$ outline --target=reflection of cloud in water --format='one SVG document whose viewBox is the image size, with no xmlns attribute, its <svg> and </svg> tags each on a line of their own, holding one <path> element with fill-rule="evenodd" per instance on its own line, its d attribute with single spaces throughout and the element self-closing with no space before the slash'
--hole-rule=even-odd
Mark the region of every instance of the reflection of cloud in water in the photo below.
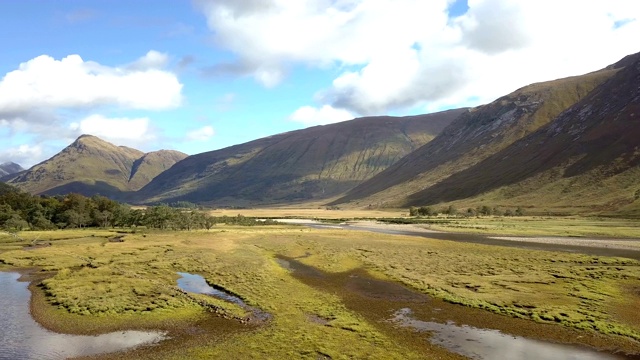
<svg viewBox="0 0 640 360">
<path fill-rule="evenodd" d="M 185 291 L 195 293 L 211 295 L 218 298 L 235 303 L 244 307 L 247 305 L 238 297 L 214 288 L 210 286 L 202 276 L 195 274 L 180 272 L 177 273 L 182 277 L 177 282 L 179 288 Z"/>
<path fill-rule="evenodd" d="M 599 352 L 582 347 L 552 343 L 504 334 L 497 330 L 474 328 L 466 325 L 458 326 L 452 323 L 443 324 L 418 320 L 411 317 L 412 312 L 407 307 L 395 313 L 392 321 L 403 327 L 408 327 L 420 331 L 427 331 L 433 333 L 429 339 L 432 343 L 439 345 L 453 352 L 475 359 L 508 359 L 531 360 L 587 360 L 624 359 L 624 357 Z"/>
<path fill-rule="evenodd" d="M 29 312 L 30 293 L 26 282 L 17 282 L 21 274 L 15 273 L 0 272 L 0 302 L 3 308 L 0 316 L 0 359 L 63 359 L 71 357 L 87 356 L 129 349 L 141 345 L 153 344 L 165 339 L 167 334 L 159 332 L 127 331 L 116 332 L 94 336 L 83 336 L 60 334 L 46 330 L 34 321 Z"/>
</svg>

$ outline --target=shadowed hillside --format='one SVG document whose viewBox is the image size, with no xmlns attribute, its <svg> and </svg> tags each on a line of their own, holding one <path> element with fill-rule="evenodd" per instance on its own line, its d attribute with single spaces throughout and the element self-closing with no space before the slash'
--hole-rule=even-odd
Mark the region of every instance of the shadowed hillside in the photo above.
<svg viewBox="0 0 640 360">
<path fill-rule="evenodd" d="M 191 156 L 157 177 L 136 195 L 138 200 L 149 202 L 182 200 L 236 204 L 241 203 L 280 203 L 330 198 L 344 192 L 388 167 L 402 157 L 429 141 L 465 110 L 461 109 L 433 114 L 399 118 L 389 117 L 371 117 L 284 133 L 219 150 Z"/>
<path fill-rule="evenodd" d="M 551 123 L 474 166 L 453 175 L 439 183 L 411 195 L 408 199 L 409 204 L 439 203 L 481 196 L 494 202 L 556 208 L 585 208 L 602 211 L 620 211 L 631 214 L 640 208 L 640 90 L 640 53 L 624 59 L 612 68 L 619 69 L 614 75 L 584 98 L 561 114 Z"/>
<path fill-rule="evenodd" d="M 529 85 L 491 103 L 471 109 L 456 120 L 432 141 L 399 161 L 388 169 L 356 187 L 334 204 L 349 202 L 362 205 L 373 204 L 391 206 L 405 206 L 411 204 L 431 204 L 476 195 L 491 188 L 484 180 L 497 184 L 504 179 L 511 178 L 512 171 L 507 165 L 489 171 L 485 166 L 489 158 L 500 163 L 508 158 L 504 152 L 514 144 L 532 135 L 552 122 L 561 114 L 582 100 L 591 101 L 590 93 L 616 74 L 622 64 L 584 75 Z M 534 156 L 540 156 L 541 149 L 531 147 L 527 150 Z M 508 163 L 521 163 L 524 159 L 512 155 Z M 470 174 L 475 169 L 468 178 L 461 174 Z"/>
<path fill-rule="evenodd" d="M 138 190 L 161 172 L 170 167 L 177 161 L 188 156 L 179 152 L 163 150 L 146 154 L 138 150 L 121 146 L 117 146 L 90 135 L 82 135 L 73 143 L 51 158 L 10 179 L 8 183 L 34 194 L 63 194 L 74 192 L 90 196 L 94 194 L 99 194 L 116 197 L 122 192 L 128 192 Z"/>
</svg>

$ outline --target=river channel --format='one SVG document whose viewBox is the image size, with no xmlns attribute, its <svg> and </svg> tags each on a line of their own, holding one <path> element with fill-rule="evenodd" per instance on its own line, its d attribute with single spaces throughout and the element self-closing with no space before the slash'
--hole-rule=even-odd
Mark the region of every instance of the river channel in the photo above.
<svg viewBox="0 0 640 360">
<path fill-rule="evenodd" d="M 610 247 L 599 247 L 574 245 L 559 243 L 537 242 L 532 239 L 529 242 L 527 237 L 519 237 L 518 241 L 510 240 L 506 237 L 499 237 L 474 234 L 446 232 L 440 231 L 421 231 L 413 230 L 407 226 L 407 230 L 388 227 L 368 226 L 365 224 L 351 224 L 347 223 L 335 224 L 327 224 L 312 220 L 282 219 L 277 219 L 278 222 L 301 225 L 319 229 L 337 229 L 366 231 L 392 235 L 402 235 L 422 237 L 432 239 L 461 242 L 500 246 L 520 248 L 534 250 L 559 251 L 577 253 L 595 256 L 603 256 L 628 258 L 636 260 L 640 260 L 640 250 L 625 249 Z M 638 242 L 638 239 L 616 239 L 619 241 Z M 567 238 L 569 239 L 576 240 L 576 238 Z"/>
<path fill-rule="evenodd" d="M 156 344 L 167 338 L 166 333 L 162 332 L 134 331 L 121 331 L 93 336 L 60 334 L 45 329 L 32 318 L 29 308 L 31 294 L 28 288 L 29 282 L 19 281 L 21 274 L 14 272 L 0 272 L 0 303 L 2 307 L 0 314 L 0 360 L 26 360 L 30 359 L 39 360 L 56 360 L 74 357 L 95 355 L 133 349 L 140 346 Z"/>
</svg>

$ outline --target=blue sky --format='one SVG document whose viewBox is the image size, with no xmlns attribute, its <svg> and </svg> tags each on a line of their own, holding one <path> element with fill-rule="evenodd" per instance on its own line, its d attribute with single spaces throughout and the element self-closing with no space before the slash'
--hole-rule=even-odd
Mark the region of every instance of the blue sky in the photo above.
<svg viewBox="0 0 640 360">
<path fill-rule="evenodd" d="M 3 49 L 0 66 L 0 162 L 13 161 L 29 167 L 57 153 L 82 133 L 90 133 L 111 142 L 144 150 L 175 149 L 191 154 L 213 150 L 286 131 L 369 115 L 411 115 L 485 103 L 527 84 L 592 71 L 614 62 L 623 56 L 640 51 L 636 37 L 639 32 L 640 2 L 633 0 L 584 1 L 446 0 L 217 0 L 56 1 L 10 0 L 0 2 L 0 37 Z"/>
</svg>

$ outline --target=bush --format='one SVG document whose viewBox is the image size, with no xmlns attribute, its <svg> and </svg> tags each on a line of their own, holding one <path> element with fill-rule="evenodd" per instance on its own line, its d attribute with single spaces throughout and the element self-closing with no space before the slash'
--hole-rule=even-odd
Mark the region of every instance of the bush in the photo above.
<svg viewBox="0 0 640 360">
<path fill-rule="evenodd" d="M 4 225 L 5 228 L 10 230 L 21 231 L 29 228 L 29 224 L 19 216 L 18 215 L 14 215 L 6 221 Z"/>
</svg>

